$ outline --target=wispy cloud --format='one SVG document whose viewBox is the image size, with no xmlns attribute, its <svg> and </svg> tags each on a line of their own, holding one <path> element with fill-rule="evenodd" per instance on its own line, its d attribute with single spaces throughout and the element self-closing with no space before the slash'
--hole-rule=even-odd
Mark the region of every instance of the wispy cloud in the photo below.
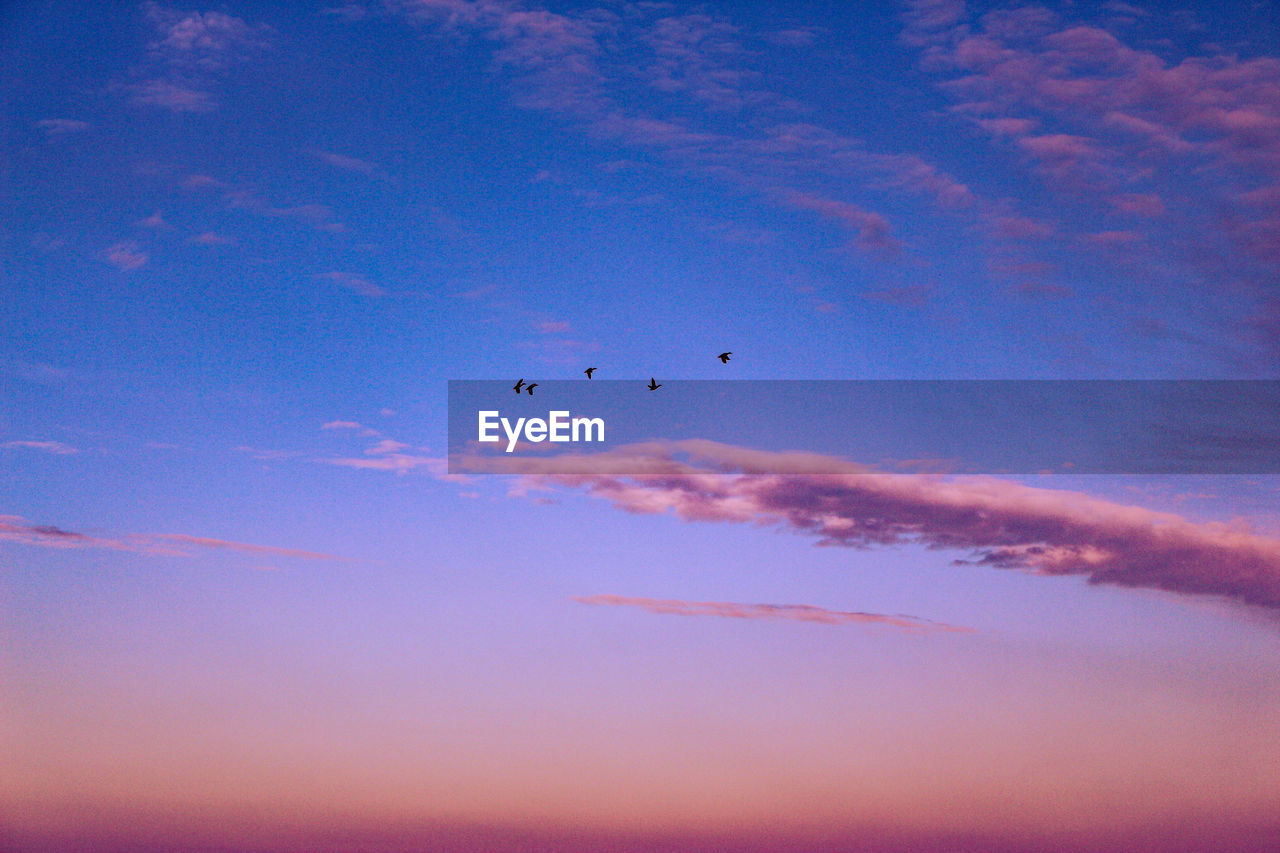
<svg viewBox="0 0 1280 853">
<path fill-rule="evenodd" d="M 331 271 L 318 274 L 316 277 L 353 291 L 361 295 L 371 297 L 380 297 L 385 295 L 385 291 L 365 277 L 354 273 L 343 271 Z"/>
<path fill-rule="evenodd" d="M 381 174 L 381 169 L 377 164 L 351 156 L 320 150 L 312 150 L 311 154 L 325 163 L 336 168 L 361 174 L 372 177 Z"/>
<path fill-rule="evenodd" d="M 862 548 L 906 544 L 970 552 L 970 562 L 1049 575 L 1083 575 L 1092 583 L 1218 596 L 1273 608 L 1280 607 L 1280 539 L 1254 532 L 1245 522 L 1196 522 L 1181 516 L 1098 499 L 1081 493 L 1032 487 L 1011 481 L 981 477 L 944 477 L 874 472 L 836 458 L 806 453 L 781 454 L 699 440 L 649 443 L 602 454 L 575 457 L 575 473 L 536 474 L 546 460 L 526 459 L 529 486 L 559 485 L 580 488 L 630 513 L 672 513 L 686 521 L 717 521 L 775 525 L 818 538 L 819 544 Z M 614 474 L 619 454 L 629 457 L 627 470 L 644 472 L 631 477 Z M 569 462 L 562 456 L 551 463 L 561 472 Z M 795 472 L 783 475 L 761 473 L 781 470 Z"/>
<path fill-rule="evenodd" d="M 264 198 L 255 190 L 244 187 L 224 188 L 223 197 L 229 208 L 241 210 L 263 216 L 293 220 L 308 224 L 321 231 L 332 233 L 342 233 L 347 230 L 345 225 L 337 220 L 333 211 L 328 205 L 315 202 L 293 203 L 280 203 Z"/>
<path fill-rule="evenodd" d="M 224 210 L 242 212 L 258 216 L 297 222 L 321 232 L 332 234 L 345 234 L 349 230 L 345 224 L 337 219 L 334 211 L 329 205 L 312 201 L 295 202 L 266 197 L 252 187 L 234 184 L 206 174 L 191 174 L 174 178 L 174 184 L 185 191 L 194 192 L 213 191 L 222 203 Z"/>
<path fill-rule="evenodd" d="M 705 602 L 603 595 L 573 596 L 570 600 L 589 605 L 638 607 L 651 613 L 728 618 L 750 620 L 774 620 L 793 621 L 827 625 L 845 625 L 852 624 L 889 627 L 915 632 L 948 632 L 971 633 L 972 629 L 899 614 L 891 615 L 865 612 L 832 610 L 812 605 L 798 604 L 749 604 L 726 602 Z"/>
<path fill-rule="evenodd" d="M 123 271 L 133 271 L 145 266 L 149 259 L 148 253 L 140 250 L 137 244 L 132 242 L 122 242 L 113 245 L 107 249 L 104 255 L 107 262 Z"/>
<path fill-rule="evenodd" d="M 664 158 L 670 168 L 699 173 L 757 193 L 775 203 L 806 210 L 849 228 L 857 246 L 883 251 L 897 246 L 887 219 L 870 205 L 856 188 L 869 185 L 875 192 L 898 189 L 933 200 L 941 210 L 958 211 L 974 206 L 978 197 L 968 187 L 918 155 L 870 153 L 860 140 L 845 137 L 824 128 L 778 119 L 804 114 L 805 108 L 768 89 L 761 69 L 752 66 L 770 39 L 747 33 L 725 19 L 703 12 L 675 14 L 666 6 L 632 7 L 625 23 L 613 13 L 562 14 L 517 3 L 458 0 L 419 0 L 399 4 L 414 20 L 429 23 L 448 36 L 482 35 L 495 44 L 495 64 L 514 77 L 520 105 L 570 116 L 588 136 L 650 150 Z M 739 124 L 737 132 L 727 132 L 722 121 L 698 122 L 699 108 L 717 113 L 749 109 L 757 110 L 756 121 Z M 663 96 L 667 103 L 641 112 L 634 105 L 654 99 L 635 97 L 636 82 Z M 843 187 L 842 197 L 834 197 L 818 188 L 819 184 Z M 786 38 L 808 42 L 808 35 L 797 31 Z"/>
<path fill-rule="evenodd" d="M 72 372 L 63 367 L 41 362 L 31 362 L 19 360 L 0 359 L 0 372 L 26 382 L 49 386 L 63 385 L 72 379 Z"/>
<path fill-rule="evenodd" d="M 863 299 L 912 308 L 919 308 L 924 306 L 935 293 L 937 289 L 935 285 L 929 284 L 914 284 L 887 288 L 880 290 L 868 291 L 861 294 Z"/>
<path fill-rule="evenodd" d="M 174 112 L 199 113 L 209 112 L 216 108 L 217 102 L 212 93 L 204 90 L 170 80 L 157 78 L 130 84 L 127 88 L 131 92 L 133 102 L 138 105 L 164 108 Z"/>
<path fill-rule="evenodd" d="M 802 48 L 811 46 L 826 32 L 825 28 L 814 26 L 805 26 L 766 32 L 763 36 L 764 40 L 771 44 L 787 47 Z"/>
<path fill-rule="evenodd" d="M 218 11 L 184 11 L 149 2 L 143 5 L 144 15 L 152 28 L 153 38 L 149 44 L 146 65 L 138 71 L 141 79 L 123 86 L 136 104 L 189 113 L 209 112 L 217 107 L 216 89 L 219 73 L 228 67 L 250 59 L 268 46 L 269 27 L 251 24 L 240 18 Z"/>
<path fill-rule="evenodd" d="M 264 448 L 259 448 L 241 445 L 234 448 L 235 451 L 248 454 L 254 459 L 264 461 L 271 461 L 293 459 L 303 455 L 302 451 L 295 451 Z"/>
<path fill-rule="evenodd" d="M 0 449 L 29 449 L 41 451 L 57 455 L 69 455 L 77 453 L 77 449 L 57 441 L 42 441 L 23 440 L 19 441 L 11 441 L 0 443 Z"/>
<path fill-rule="evenodd" d="M 135 552 L 158 553 L 177 555 L 181 553 L 175 549 L 149 548 L 145 542 L 106 538 L 66 530 L 54 525 L 32 525 L 20 516 L 0 515 L 0 540 L 33 546 L 56 548 L 95 548 Z"/>
<path fill-rule="evenodd" d="M 400 475 L 416 469 L 422 468 L 435 475 L 442 477 L 447 474 L 447 460 L 442 458 L 400 453 L 389 452 L 375 457 L 340 457 L 323 459 L 326 463 L 342 467 L 393 472 Z"/>
<path fill-rule="evenodd" d="M 182 11 L 151 2 L 143 6 L 147 19 L 155 29 L 156 37 L 149 47 L 168 63 L 211 69 L 221 68 L 230 62 L 240 60 L 267 46 L 267 34 L 270 29 L 263 25 L 253 25 L 240 18 L 219 11 Z"/>
<path fill-rule="evenodd" d="M 334 16 L 349 22 L 354 22 L 364 20 L 370 13 L 368 7 L 362 4 L 356 3 L 348 3 L 340 6 L 328 7 L 321 10 L 323 14 Z"/>
<path fill-rule="evenodd" d="M 324 430 L 365 429 L 363 425 L 358 422 L 350 421 L 331 421 L 324 423 L 320 428 Z"/>
<path fill-rule="evenodd" d="M 349 421 L 335 420 L 323 424 L 320 429 L 329 431 L 336 430 L 349 430 L 357 432 L 361 437 L 368 437 L 381 438 L 382 434 L 378 430 L 355 421 Z"/>
<path fill-rule="evenodd" d="M 271 546 L 267 546 L 181 534 L 155 534 L 147 538 L 156 541 L 173 542 L 182 545 L 208 549 L 229 550 L 254 554 L 261 554 L 318 560 L 334 560 L 339 558 L 331 554 Z"/>
<path fill-rule="evenodd" d="M 78 132 L 85 130 L 90 126 L 88 122 L 80 120 L 61 118 L 47 118 L 36 121 L 35 126 L 46 133 L 50 138 Z"/>
<path fill-rule="evenodd" d="M 458 483 L 470 482 L 470 478 L 465 475 L 448 473 L 448 459 L 424 454 L 426 447 L 415 447 L 409 443 L 386 437 L 379 432 L 354 421 L 333 421 L 323 425 L 322 429 L 353 432 L 362 437 L 380 439 L 373 444 L 363 449 L 361 456 L 333 456 L 319 458 L 315 460 L 329 465 L 364 470 L 388 472 L 402 476 L 411 472 L 421 470 L 442 481 Z M 404 452 L 412 450 L 419 452 Z"/>
<path fill-rule="evenodd" d="M 375 445 L 364 450 L 365 455 L 379 455 L 397 453 L 410 447 L 409 444 L 391 439 L 383 439 Z"/>
<path fill-rule="evenodd" d="M 185 192 L 215 192 L 228 210 L 241 211 L 259 216 L 295 221 L 309 225 L 322 232 L 338 234 L 347 232 L 346 226 L 336 219 L 333 209 L 325 204 L 310 201 L 298 202 L 281 200 L 265 196 L 252 186 L 225 180 L 203 173 L 193 173 L 180 176 L 172 176 L 173 183 Z"/>
<path fill-rule="evenodd" d="M 1041 6 L 1008 7 L 974 14 L 961 2 L 931 0 L 908 4 L 906 41 L 921 49 L 921 67 L 937 75 L 941 89 L 957 101 L 955 109 L 991 135 L 996 149 L 1015 152 L 1053 189 L 1068 195 L 1073 206 L 1094 207 L 1096 216 L 1122 214 L 1133 218 L 1132 227 L 1093 229 L 1118 233 L 1141 229 L 1142 238 L 1111 254 L 1114 263 L 1136 259 L 1175 264 L 1210 288 L 1228 288 L 1233 297 L 1265 301 L 1280 268 L 1280 60 L 1270 56 L 1245 57 L 1211 45 L 1189 55 L 1137 46 L 1095 21 L 1081 19 L 1087 10 L 1070 6 L 1063 14 Z M 1127 4 L 1108 4 L 1114 13 Z M 1187 26 L 1174 20 L 1174 32 Z"/>
<path fill-rule="evenodd" d="M 211 231 L 205 231 L 189 238 L 188 242 L 192 244 L 208 247 L 228 246 L 235 245 L 235 240 L 227 236 Z"/>
<path fill-rule="evenodd" d="M 337 560 L 342 558 L 326 553 L 254 544 L 182 534 L 130 534 L 113 537 L 107 537 L 71 531 L 52 525 L 37 525 L 29 523 L 22 516 L 0 515 L 0 540 L 38 547 L 106 549 L 146 554 L 189 557 L 199 550 L 226 550 L 256 555 L 269 555 L 314 560 Z"/>
<path fill-rule="evenodd" d="M 761 59 L 784 43 L 804 44 L 810 33 L 755 32 L 705 8 L 686 13 L 658 3 L 587 11 L 514 0 L 404 0 L 388 5 L 446 38 L 490 44 L 495 69 L 507 77 L 519 105 L 561 116 L 592 140 L 645 152 L 655 167 L 723 182 L 773 204 L 805 211 L 852 233 L 850 244 L 896 266 L 915 262 L 915 255 L 893 250 L 918 243 L 923 212 L 967 227 L 993 273 L 992 295 L 1091 296 L 1066 282 L 1090 280 L 1089 253 L 1054 253 L 1054 239 L 1088 244 L 1087 234 L 1143 230 L 1143 240 L 1109 245 L 1102 262 L 1129 277 L 1136 265 L 1145 273 L 1135 287 L 1194 287 L 1188 275 L 1203 278 L 1203 287 L 1228 288 L 1245 298 L 1218 336 L 1248 347 L 1255 335 L 1280 354 L 1264 303 L 1280 266 L 1280 62 L 1270 57 L 1247 59 L 1209 47 L 1204 55 L 1169 59 L 1175 53 L 1130 45 L 1095 21 L 1069 21 L 1066 14 L 1088 15 L 1083 6 L 1061 14 L 1039 6 L 973 10 L 960 0 L 907 2 L 902 42 L 919 50 L 920 64 L 953 102 L 949 115 L 957 133 L 974 132 L 966 144 L 988 143 L 1015 179 L 1039 182 L 1047 192 L 989 198 L 920 151 L 880 151 L 863 139 L 822 122 L 820 109 L 782 97 L 787 83 Z M 1054 265 L 1051 271 L 1009 280 L 997 267 L 1030 261 Z M 1109 221 L 1120 214 L 1145 220 L 1134 225 Z M 724 122 L 724 112 L 742 113 L 739 121 Z"/>
<path fill-rule="evenodd" d="M 856 205 L 807 193 L 792 192 L 785 194 L 786 202 L 798 208 L 814 212 L 822 218 L 838 222 L 854 232 L 856 243 L 865 248 L 896 250 L 900 244 L 891 236 L 891 228 L 887 220 L 879 214 L 861 208 Z"/>
</svg>

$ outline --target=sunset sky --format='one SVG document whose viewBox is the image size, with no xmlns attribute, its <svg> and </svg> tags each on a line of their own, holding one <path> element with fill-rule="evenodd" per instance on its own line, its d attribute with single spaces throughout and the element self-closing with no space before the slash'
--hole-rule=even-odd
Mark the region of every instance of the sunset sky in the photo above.
<svg viewBox="0 0 1280 853">
<path fill-rule="evenodd" d="M 633 450 L 637 474 L 593 467 L 523 476 L 449 473 L 448 380 L 540 381 L 633 380 L 645 407 L 686 380 L 1280 379 L 1280 9 L 1273 3 L 724 2 L 415 0 L 357 3 L 108 4 L 14 0 L 0 5 L 0 842 L 2 850 L 801 851 L 971 849 L 1277 850 L 1280 830 L 1280 476 L 954 476 L 853 471 L 836 456 L 805 456 L 805 473 L 749 476 L 790 446 L 763 404 L 758 421 L 698 437 L 693 463 L 656 444 Z"/>
</svg>

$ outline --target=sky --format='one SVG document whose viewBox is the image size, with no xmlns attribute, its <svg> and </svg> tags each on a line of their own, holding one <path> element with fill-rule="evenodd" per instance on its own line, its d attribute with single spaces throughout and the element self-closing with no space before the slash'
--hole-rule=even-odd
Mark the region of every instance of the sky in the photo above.
<svg viewBox="0 0 1280 853">
<path fill-rule="evenodd" d="M 768 415 L 690 444 L 632 446 L 636 468 L 465 475 L 449 467 L 449 380 L 572 382 L 656 379 L 675 395 L 683 380 L 1280 379 L 1280 9 L 1269 3 L 726 2 L 415 0 L 357 3 L 93 4 L 12 0 L 0 13 L 0 847 L 17 850 L 844 850 L 1275 849 L 1280 843 L 1280 477 L 1262 474 L 958 476 L 854 470 L 834 454 L 810 454 L 798 473 L 762 473 L 788 444 Z"/>
</svg>

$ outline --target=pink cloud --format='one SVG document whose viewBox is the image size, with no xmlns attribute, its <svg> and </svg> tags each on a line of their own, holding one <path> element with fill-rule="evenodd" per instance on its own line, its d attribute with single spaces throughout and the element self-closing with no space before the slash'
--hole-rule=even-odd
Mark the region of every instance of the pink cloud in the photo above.
<svg viewBox="0 0 1280 853">
<path fill-rule="evenodd" d="M 812 194 L 790 191 L 785 194 L 786 201 L 794 207 L 816 213 L 822 218 L 838 222 L 857 233 L 856 243 L 864 248 L 890 250 L 898 248 L 899 244 L 891 235 L 891 228 L 887 220 L 878 213 L 866 210 L 853 204 Z"/>
<path fill-rule="evenodd" d="M 133 102 L 140 105 L 159 107 L 176 112 L 199 113 L 212 111 L 217 105 L 216 99 L 211 92 L 165 79 L 152 79 L 129 86 Z"/>
<path fill-rule="evenodd" d="M 31 525 L 20 516 L 0 515 L 0 540 L 32 546 L 56 548 L 92 548 L 136 552 L 161 553 L 177 555 L 179 551 L 148 548 L 144 543 L 98 537 L 66 530 L 53 525 Z"/>
<path fill-rule="evenodd" d="M 587 596 L 573 596 L 570 600 L 587 605 L 636 607 L 651 613 L 714 617 L 750 620 L 769 620 L 792 621 L 826 625 L 842 625 L 853 624 L 892 627 L 914 632 L 948 632 L 971 633 L 972 629 L 935 622 L 910 616 L 831 610 L 813 605 L 795 604 L 747 604 L 727 602 L 698 602 L 678 600 L 630 597 L 604 594 Z"/>
<path fill-rule="evenodd" d="M 1107 200 L 1115 209 L 1128 214 L 1145 217 L 1156 217 L 1164 215 L 1167 211 L 1163 202 L 1157 194 L 1145 193 L 1136 194 L 1130 193 L 1113 196 Z"/>
<path fill-rule="evenodd" d="M 1022 149 L 1038 161 L 1047 177 L 1070 190 L 1092 185 L 1119 190 L 1117 208 L 1135 215 L 1158 216 L 1165 212 L 1155 193 L 1132 188 L 1157 179 L 1156 165 L 1173 165 L 1190 178 L 1180 190 L 1202 198 L 1189 225 L 1201 234 L 1213 229 L 1208 213 L 1262 187 L 1280 183 L 1280 59 L 1265 56 L 1246 60 L 1234 55 L 1190 56 L 1174 63 L 1151 51 L 1133 48 L 1105 29 L 1083 24 L 1065 25 L 1033 9 L 986 15 L 975 25 L 962 15 L 930 42 L 922 61 L 928 69 L 950 74 L 942 87 L 970 103 L 981 102 L 988 123 L 1035 119 L 1062 131 L 1033 138 L 1011 126 Z M 1218 281 L 1234 276 L 1243 263 L 1262 263 L 1273 276 L 1280 258 L 1272 221 L 1280 223 L 1280 210 L 1265 208 L 1241 216 L 1241 222 L 1227 233 L 1236 257 L 1226 257 L 1212 276 Z"/>
<path fill-rule="evenodd" d="M 818 27 L 797 27 L 769 32 L 764 34 L 764 40 L 775 45 L 797 48 L 808 47 L 817 41 L 823 30 Z"/>
<path fill-rule="evenodd" d="M 105 253 L 105 257 L 108 262 L 119 269 L 125 271 L 132 271 L 143 267 L 148 261 L 149 257 L 147 253 L 140 251 L 136 243 L 130 242 L 122 242 L 109 247 Z"/>
<path fill-rule="evenodd" d="M 0 443 L 0 449 L 15 449 L 19 448 L 36 450 L 58 455 L 70 455 L 78 452 L 77 448 L 55 441 L 38 441 L 22 440 L 20 441 L 11 441 Z"/>
<path fill-rule="evenodd" d="M 190 238 L 188 242 L 197 245 L 209 247 L 235 245 L 235 240 L 229 237 L 210 231 L 205 231 Z"/>
<path fill-rule="evenodd" d="M 383 439 L 376 444 L 368 448 L 363 452 L 367 455 L 377 455 L 397 453 L 410 447 L 408 444 L 390 439 Z"/>
<path fill-rule="evenodd" d="M 655 56 L 642 70 L 650 86 L 664 92 L 684 94 L 716 110 L 738 110 L 751 105 L 782 103 L 786 99 L 752 85 L 761 75 L 742 64 L 748 54 L 738 28 L 726 21 L 700 12 L 661 18 L 652 25 L 642 37 Z M 813 40 L 810 31 L 792 31 L 790 38 Z"/>
<path fill-rule="evenodd" d="M 448 459 L 407 452 L 411 444 L 384 437 L 378 432 L 353 421 L 333 421 L 325 424 L 322 428 L 328 430 L 355 430 L 360 436 L 380 438 L 378 442 L 364 449 L 361 457 L 328 457 L 315 460 L 329 465 L 364 470 L 389 472 L 401 476 L 421 469 L 437 480 L 458 483 L 470 482 L 470 478 L 462 474 L 449 474 Z M 427 450 L 424 446 L 417 450 Z M 391 410 L 383 410 L 384 414 Z"/>
<path fill-rule="evenodd" d="M 1103 116 L 1103 122 L 1107 125 L 1127 131 L 1136 136 L 1144 138 L 1171 152 L 1186 153 L 1193 149 L 1192 144 L 1181 138 L 1177 133 L 1166 126 L 1153 121 L 1143 119 L 1118 111 L 1112 111 Z"/>
<path fill-rule="evenodd" d="M 313 151 L 313 155 L 327 164 L 336 168 L 355 172 L 369 176 L 373 176 L 379 173 L 379 167 L 375 164 L 364 160 L 349 156 L 326 151 Z"/>
<path fill-rule="evenodd" d="M 307 559 L 332 560 L 342 558 L 323 553 L 179 534 L 132 534 L 117 538 L 107 538 L 70 531 L 51 525 L 31 525 L 20 516 L 0 515 L 0 540 L 35 546 L 59 548 L 90 548 L 169 556 L 191 556 L 191 548 L 223 550 Z"/>
<path fill-rule="evenodd" d="M 366 428 L 358 422 L 350 421 L 331 421 L 322 425 L 320 429 L 327 430 L 335 430 L 352 429 L 361 430 Z"/>
<path fill-rule="evenodd" d="M 947 33 L 965 18 L 965 0 L 907 0 L 905 17 L 907 26 L 902 36 L 903 42 L 915 46 L 928 46 L 944 39 Z"/>
<path fill-rule="evenodd" d="M 703 174 L 744 187 L 776 202 L 796 206 L 792 199 L 830 220 L 843 222 L 856 232 L 855 243 L 865 248 L 892 249 L 898 246 L 884 217 L 845 200 L 821 205 L 803 201 L 821 196 L 812 186 L 815 174 L 846 183 L 852 178 L 876 190 L 903 191 L 929 199 L 941 210 L 955 213 L 978 207 L 984 202 L 963 182 L 918 155 L 869 152 L 861 141 L 812 125 L 793 123 L 752 130 L 745 124 L 739 132 L 698 130 L 686 108 L 691 104 L 722 110 L 754 105 L 795 113 L 799 106 L 757 85 L 762 74 L 751 67 L 753 51 L 735 25 L 704 11 L 672 16 L 662 6 L 635 10 L 638 17 L 622 28 L 611 14 L 559 14 L 531 10 L 519 3 L 455 0 L 419 0 L 404 6 L 416 20 L 432 23 L 452 33 L 478 35 L 496 43 L 495 60 L 514 74 L 519 102 L 526 107 L 551 110 L 572 117 L 590 135 L 648 148 L 663 156 L 671 167 Z M 637 79 L 681 101 L 676 112 L 637 112 L 634 98 L 618 96 Z"/>
<path fill-rule="evenodd" d="M 89 123 L 81 120 L 58 118 L 49 118 L 36 121 L 35 126 L 46 133 L 50 137 L 59 136 L 83 131 L 89 127 Z"/>
<path fill-rule="evenodd" d="M 252 188 L 241 186 L 232 186 L 206 175 L 192 175 L 183 181 L 184 188 L 196 189 L 215 188 L 222 190 L 222 198 L 229 209 L 243 210 L 257 215 L 294 220 L 308 224 L 320 231 L 339 233 L 346 231 L 345 225 L 335 220 L 333 210 L 327 205 L 312 202 L 296 204 L 281 204 L 263 197 Z"/>
<path fill-rule="evenodd" d="M 262 25 L 251 25 L 242 19 L 217 11 L 200 12 L 196 11 L 186 12 L 173 9 L 151 2 L 144 5 L 147 17 L 157 33 L 157 38 L 151 45 L 152 52 L 159 60 L 175 66 L 213 70 L 244 58 L 267 45 L 266 35 L 269 29 Z"/>
<path fill-rule="evenodd" d="M 341 6 L 329 7 L 321 9 L 323 14 L 334 16 L 348 22 L 355 22 L 363 20 L 370 14 L 368 8 L 361 4 L 357 3 L 348 3 Z"/>
<path fill-rule="evenodd" d="M 305 559 L 328 560 L 341 559 L 333 555 L 317 552 L 253 544 L 181 534 L 155 534 L 148 538 L 202 548 L 235 551 L 254 554 L 266 554 Z"/>
<path fill-rule="evenodd" d="M 989 222 L 996 232 L 1010 239 L 1023 241 L 1030 240 L 1044 240 L 1054 235 L 1056 229 L 1053 225 L 1045 221 L 1019 215 L 997 215 L 989 216 Z"/>
<path fill-rule="evenodd" d="M 1004 118 L 981 119 L 977 120 L 977 124 L 984 129 L 996 135 L 1005 136 L 1020 136 L 1028 134 L 1039 126 L 1039 122 L 1032 119 L 1008 117 Z"/>
<path fill-rule="evenodd" d="M 353 273 L 341 271 L 332 271 L 316 275 L 317 277 L 326 280 L 364 296 L 373 297 L 380 297 L 385 295 L 385 291 L 364 277 Z"/>
<path fill-rule="evenodd" d="M 265 461 L 282 460 L 296 458 L 303 454 L 299 451 L 294 451 L 260 448 L 242 445 L 234 448 L 235 451 L 249 454 L 255 459 Z"/>
<path fill-rule="evenodd" d="M 548 336 L 533 340 L 521 341 L 516 344 L 520 349 L 534 352 L 540 358 L 548 362 L 563 365 L 573 365 L 583 356 L 601 351 L 602 347 L 598 341 L 575 338 Z"/>
<path fill-rule="evenodd" d="M 954 210 L 968 207 L 979 201 L 969 187 L 954 177 L 915 155 L 868 155 L 867 166 L 882 172 L 885 176 L 878 184 L 883 187 L 907 189 L 911 192 L 932 198 L 939 207 L 945 210 Z"/>
<path fill-rule="evenodd" d="M 906 307 L 917 308 L 924 306 L 937 290 L 935 285 L 916 284 L 873 291 L 868 291 L 862 294 L 863 299 Z"/>
<path fill-rule="evenodd" d="M 180 182 L 180 186 L 185 189 L 193 190 L 211 188 L 219 188 L 225 186 L 222 182 L 208 175 L 202 174 L 191 174 L 183 178 Z"/>
<path fill-rule="evenodd" d="M 1085 235 L 1086 241 L 1095 245 L 1107 247 L 1122 247 L 1129 246 L 1142 241 L 1143 237 L 1140 233 L 1133 231 L 1120 231 L 1112 230 Z"/>
<path fill-rule="evenodd" d="M 1037 488 L 999 479 L 880 473 L 820 454 L 761 451 L 700 440 L 649 443 L 600 454 L 550 460 L 522 459 L 529 487 L 563 486 L 581 489 L 630 513 L 673 513 L 683 521 L 730 522 L 777 526 L 817 538 L 819 544 L 862 548 L 908 544 L 970 552 L 970 562 L 1046 575 L 1084 575 L 1091 583 L 1165 590 L 1184 594 L 1215 595 L 1269 607 L 1280 607 L 1280 539 L 1257 533 L 1244 522 L 1195 522 L 1181 516 L 1099 499 L 1077 492 Z M 615 475 L 621 459 L 633 475 Z"/>
<path fill-rule="evenodd" d="M 1060 182 L 1073 188 L 1091 183 L 1099 177 L 1102 162 L 1107 154 L 1089 138 L 1067 134 L 1047 134 L 1039 136 L 1025 136 L 1017 139 L 1017 145 L 1038 160 L 1042 168 Z"/>
<path fill-rule="evenodd" d="M 426 469 L 430 473 L 442 478 L 448 475 L 447 459 L 394 452 L 385 452 L 373 458 L 330 458 L 322 460 L 328 464 L 344 467 L 360 469 L 392 472 L 401 475 L 420 468 Z"/>
</svg>

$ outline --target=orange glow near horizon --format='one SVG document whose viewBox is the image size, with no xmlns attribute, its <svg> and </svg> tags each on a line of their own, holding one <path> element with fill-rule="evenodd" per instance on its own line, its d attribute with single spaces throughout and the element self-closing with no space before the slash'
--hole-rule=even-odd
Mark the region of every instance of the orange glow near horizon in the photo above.
<svg viewBox="0 0 1280 853">
<path fill-rule="evenodd" d="M 1265 825 L 1280 789 L 1280 721 L 1262 710 L 1280 701 L 1280 687 L 1247 690 L 1224 674 L 1200 683 L 1132 662 L 1082 668 L 1079 657 L 1050 663 L 986 639 L 928 637 L 897 674 L 876 663 L 824 691 L 787 694 L 790 677 L 769 665 L 755 674 L 711 650 L 730 673 L 703 678 L 679 664 L 665 674 L 652 659 L 636 670 L 645 683 L 611 680 L 582 693 L 581 672 L 508 684 L 512 672 L 493 672 L 416 685 L 406 672 L 396 676 L 402 691 L 333 673 L 292 674 L 274 664 L 250 682 L 208 670 L 205 685 L 131 682 L 85 684 L 78 693 L 39 675 L 23 685 L 30 709 L 10 719 L 3 791 L 11 824 L 36 833 L 81 825 L 188 824 L 195 835 L 216 815 L 269 846 L 274 833 L 429 825 L 510 827 L 563 832 L 708 833 L 736 837 L 843 837 L 863 826 L 884 833 L 966 833 L 1012 839 L 1140 832 L 1170 813 Z"/>
</svg>

